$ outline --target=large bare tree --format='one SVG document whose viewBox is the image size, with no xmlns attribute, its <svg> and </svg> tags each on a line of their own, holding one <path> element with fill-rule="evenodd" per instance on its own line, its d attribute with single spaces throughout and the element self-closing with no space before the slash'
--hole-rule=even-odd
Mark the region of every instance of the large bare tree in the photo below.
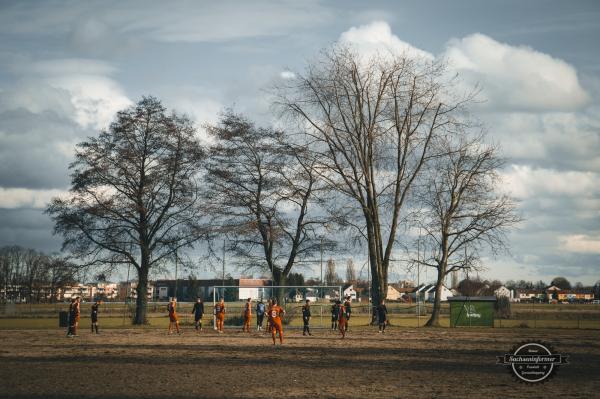
<svg viewBox="0 0 600 399">
<path fill-rule="evenodd" d="M 207 202 L 215 219 L 211 224 L 217 225 L 222 234 L 227 235 L 228 248 L 233 251 L 245 268 L 256 268 L 271 273 L 275 284 L 283 286 L 295 263 L 318 251 L 321 244 L 317 234 L 325 222 L 324 212 L 318 212 L 322 199 L 319 195 L 323 187 L 315 170 L 315 162 L 305 147 L 295 143 L 294 139 L 280 130 L 258 127 L 247 118 L 232 111 L 225 111 L 218 124 L 206 127 L 214 141 L 207 164 Z"/>
<path fill-rule="evenodd" d="M 417 203 L 422 206 L 422 212 L 418 218 L 422 233 L 419 243 L 425 254 L 423 259 L 418 260 L 421 264 L 435 268 L 437 273 L 436 288 L 433 310 L 427 326 L 439 326 L 442 286 L 447 275 L 456 270 L 470 270 L 480 268 L 479 261 L 481 249 L 486 248 L 494 253 L 507 248 L 506 233 L 507 229 L 519 222 L 520 218 L 515 214 L 515 204 L 508 196 L 498 192 L 500 180 L 498 173 L 503 164 L 503 159 L 499 157 L 497 148 L 484 143 L 483 136 L 469 137 L 462 135 L 451 137 L 446 137 L 437 143 L 440 147 L 439 152 L 445 155 L 434 160 L 427 166 L 427 175 L 417 196 Z"/>
<path fill-rule="evenodd" d="M 54 198 L 47 210 L 55 222 L 55 233 L 64 236 L 63 246 L 88 265 L 113 266 L 129 264 L 134 266 L 138 277 L 135 324 L 145 323 L 149 272 L 170 259 L 179 248 L 191 245 L 200 237 L 199 174 L 205 154 L 196 136 L 196 130 L 190 120 L 175 113 L 169 114 L 160 101 L 152 97 L 145 97 L 135 105 L 119 113 L 109 129 L 77 145 L 76 160 L 71 164 L 72 184 L 68 198 Z"/>
<path fill-rule="evenodd" d="M 279 90 L 278 103 L 288 115 L 295 116 L 312 137 L 319 152 L 319 168 L 322 177 L 335 190 L 348 197 L 360 214 L 359 222 L 353 224 L 366 239 L 372 274 L 372 299 L 375 304 L 386 297 L 389 265 L 397 238 L 398 227 L 403 218 L 402 211 L 411 190 L 425 163 L 432 157 L 431 144 L 439 134 L 458 122 L 456 117 L 467 99 L 455 99 L 447 89 L 443 63 L 412 59 L 406 56 L 387 53 L 377 56 L 363 56 L 348 48 L 335 46 L 309 66 L 305 74 L 300 74 L 288 85 Z"/>
</svg>

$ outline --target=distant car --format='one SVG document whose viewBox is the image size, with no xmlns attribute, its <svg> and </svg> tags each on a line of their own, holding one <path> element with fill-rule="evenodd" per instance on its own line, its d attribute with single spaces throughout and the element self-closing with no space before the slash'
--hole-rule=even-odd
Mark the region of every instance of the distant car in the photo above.
<svg viewBox="0 0 600 399">
<path fill-rule="evenodd" d="M 600 300 L 592 300 L 591 303 L 594 304 L 600 304 Z"/>
</svg>

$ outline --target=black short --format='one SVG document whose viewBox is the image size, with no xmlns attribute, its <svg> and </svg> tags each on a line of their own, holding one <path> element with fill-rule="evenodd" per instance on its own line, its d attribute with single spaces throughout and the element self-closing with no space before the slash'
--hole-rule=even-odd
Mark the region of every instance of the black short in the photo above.
<svg viewBox="0 0 600 399">
<path fill-rule="evenodd" d="M 91 322 L 93 323 L 97 323 L 98 321 L 98 316 L 96 316 L 92 315 L 91 318 Z"/>
<path fill-rule="evenodd" d="M 203 315 L 201 314 L 199 315 L 195 315 L 194 320 L 195 318 L 195 322 L 199 322 L 202 319 Z"/>
</svg>

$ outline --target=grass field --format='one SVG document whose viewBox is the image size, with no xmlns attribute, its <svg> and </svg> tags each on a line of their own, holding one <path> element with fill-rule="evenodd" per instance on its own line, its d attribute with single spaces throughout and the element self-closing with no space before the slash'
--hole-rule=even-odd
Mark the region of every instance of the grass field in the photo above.
<svg viewBox="0 0 600 399">
<path fill-rule="evenodd" d="M 0 331 L 0 398 L 198 398 L 251 398 L 264 397 L 302 398 L 313 397 L 349 398 L 410 398 L 549 398 L 560 394 L 561 398 L 594 398 L 600 389 L 600 344 L 596 330 L 509 329 L 423 329 L 391 327 L 382 335 L 370 328 L 353 327 L 344 341 L 331 331 L 319 330 L 311 337 L 304 337 L 297 331 L 287 331 L 285 345 L 273 347 L 268 336 L 258 333 L 246 334 L 231 330 L 221 335 L 209 330 L 197 335 L 188 330 L 181 336 L 167 336 L 164 331 L 156 329 L 108 329 L 98 336 L 82 330 L 78 338 L 68 339 L 58 329 L 46 330 Z M 515 344 L 530 339 L 541 339 L 552 344 L 557 352 L 569 356 L 570 365 L 562 366 L 554 378 L 543 384 L 527 385 L 517 382 L 504 366 L 496 365 L 496 357 L 509 351 Z"/>
</svg>

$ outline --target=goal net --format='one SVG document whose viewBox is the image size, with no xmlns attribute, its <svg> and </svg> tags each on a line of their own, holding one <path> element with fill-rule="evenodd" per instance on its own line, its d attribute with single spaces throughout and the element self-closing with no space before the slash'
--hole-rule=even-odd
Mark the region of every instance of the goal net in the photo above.
<svg viewBox="0 0 600 399">
<path fill-rule="evenodd" d="M 338 300 L 343 300 L 343 293 L 342 286 L 260 286 L 212 286 L 210 290 L 213 301 L 213 308 L 206 310 L 213 313 L 213 327 L 216 328 L 216 317 L 214 313 L 215 305 L 223 299 L 225 307 L 225 319 L 224 324 L 225 328 L 242 328 L 244 319 L 243 315 L 246 301 L 251 298 L 252 318 L 250 328 L 257 329 L 257 305 L 261 302 L 266 306 L 270 298 L 278 298 L 280 306 L 284 308 L 286 312 L 283 321 L 287 328 L 302 328 L 302 307 L 308 298 L 311 308 L 311 328 L 329 327 L 330 323 L 332 303 Z M 263 329 L 266 325 L 266 315 L 263 324 Z"/>
</svg>

